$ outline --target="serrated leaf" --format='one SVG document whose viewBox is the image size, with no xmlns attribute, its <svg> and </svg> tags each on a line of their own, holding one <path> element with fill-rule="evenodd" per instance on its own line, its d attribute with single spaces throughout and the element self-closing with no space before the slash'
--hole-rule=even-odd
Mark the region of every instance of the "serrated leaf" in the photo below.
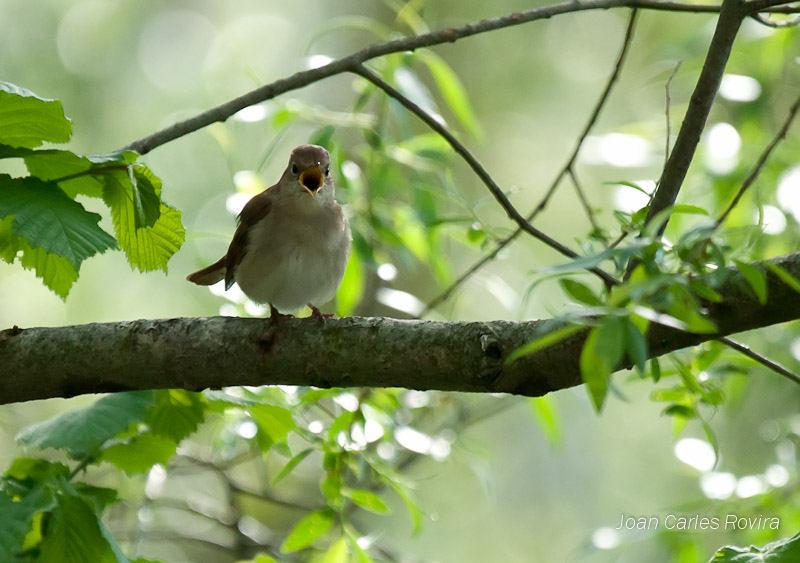
<svg viewBox="0 0 800 563">
<path fill-rule="evenodd" d="M 591 306 L 600 306 L 603 304 L 600 298 L 595 294 L 593 290 L 586 285 L 580 282 L 566 278 L 558 280 L 564 291 L 578 302 Z"/>
<path fill-rule="evenodd" d="M 137 217 L 137 197 L 128 175 L 124 173 L 115 173 L 104 176 L 103 199 L 111 210 L 111 214 L 117 239 L 131 266 L 141 271 L 150 271 L 159 269 L 167 271 L 167 263 L 172 256 L 181 246 L 185 238 L 185 233 L 181 220 L 181 212 L 163 203 L 160 204 L 158 219 L 150 226 L 137 227 L 137 222 L 141 222 Z"/>
<path fill-rule="evenodd" d="M 68 258 L 77 270 L 83 260 L 97 253 L 116 247 L 116 240 L 98 226 L 100 216 L 85 210 L 82 205 L 68 197 L 57 185 L 32 178 L 14 179 L 7 175 L 0 175 L 0 218 L 13 216 L 12 228 L 15 235 L 25 238 L 32 248 L 42 248 L 48 253 Z"/>
<path fill-rule="evenodd" d="M 274 485 L 290 474 L 294 469 L 299 464 L 315 450 L 312 448 L 307 448 L 291 458 L 276 476 L 271 480 L 271 484 Z"/>
<path fill-rule="evenodd" d="M 205 419 L 206 405 L 202 395 L 179 389 L 155 390 L 155 404 L 146 412 L 145 421 L 150 427 L 153 434 L 167 438 L 176 443 L 196 431 L 198 426 Z"/>
<path fill-rule="evenodd" d="M 334 512 L 329 509 L 312 512 L 302 519 L 294 528 L 283 542 L 280 547 L 281 552 L 286 553 L 300 550 L 308 546 L 316 539 L 323 535 L 329 529 L 333 522 Z"/>
<path fill-rule="evenodd" d="M 73 284 L 77 281 L 79 274 L 70 260 L 64 257 L 46 253 L 43 248 L 31 248 L 23 238 L 17 237 L 18 249 L 22 251 L 19 263 L 26 269 L 33 270 L 36 276 L 40 278 L 46 286 L 59 296 L 63 300 L 65 300 Z"/>
<path fill-rule="evenodd" d="M 15 147 L 34 148 L 45 142 L 61 143 L 69 141 L 71 133 L 71 121 L 65 117 L 61 101 L 43 98 L 36 95 L 32 92 L 9 83 L 0 82 L 0 142 Z"/>
<path fill-rule="evenodd" d="M 62 494 L 57 496 L 57 507 L 53 510 L 47 531 L 42 542 L 39 560 L 43 563 L 85 563 L 89 561 L 99 563 L 115 563 L 117 560 L 107 540 L 103 537 L 96 512 L 80 497 Z"/>
<path fill-rule="evenodd" d="M 136 391 L 112 394 L 101 398 L 91 405 L 70 411 L 29 427 L 20 432 L 16 439 L 23 446 L 43 449 L 51 447 L 65 450 L 74 457 L 83 456 L 99 448 L 102 444 L 127 428 L 130 423 L 142 420 L 145 411 L 153 404 L 153 391 Z"/>
<path fill-rule="evenodd" d="M 161 180 L 148 168 L 142 164 L 138 164 L 129 168 L 129 176 L 131 180 L 134 198 L 135 218 L 135 226 L 137 229 L 145 227 L 150 227 L 154 226 L 160 215 L 161 209 L 160 210 L 161 202 L 160 196 L 161 190 Z"/>
<path fill-rule="evenodd" d="M 800 560 L 800 533 L 792 537 L 767 544 L 762 549 L 754 546 L 744 547 L 727 546 L 719 549 L 709 563 L 794 563 Z"/>
<path fill-rule="evenodd" d="M 342 488 L 342 495 L 349 499 L 355 504 L 368 511 L 378 514 L 385 514 L 389 512 L 389 508 L 377 493 L 367 490 Z"/>
<path fill-rule="evenodd" d="M 621 320 L 612 316 L 604 318 L 603 323 L 591 330 L 581 352 L 579 362 L 582 376 L 595 408 L 599 412 L 602 407 L 608 386 L 608 379 L 613 371 L 617 368 L 625 348 L 625 335 Z"/>
<path fill-rule="evenodd" d="M 111 463 L 129 475 L 146 472 L 155 465 L 160 464 L 166 466 L 170 459 L 176 454 L 177 443 L 171 439 L 149 433 L 145 433 L 133 437 L 125 443 L 116 444 L 104 449 L 98 459 Z"/>
<path fill-rule="evenodd" d="M 275 444 L 286 442 L 289 432 L 295 429 L 296 425 L 292 416 L 291 412 L 284 408 L 272 405 L 260 404 L 251 406 L 248 410 L 256 423 L 260 433 L 264 434 L 268 438 L 270 443 Z"/>
<path fill-rule="evenodd" d="M 751 264 L 734 259 L 737 268 L 754 292 L 760 304 L 764 305 L 767 301 L 768 295 L 766 277 L 763 271 L 757 267 Z"/>
</svg>

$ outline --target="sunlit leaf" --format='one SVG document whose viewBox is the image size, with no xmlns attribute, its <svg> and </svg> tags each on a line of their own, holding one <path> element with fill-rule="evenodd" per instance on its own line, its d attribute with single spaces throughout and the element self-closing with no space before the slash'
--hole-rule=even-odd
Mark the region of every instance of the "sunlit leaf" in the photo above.
<svg viewBox="0 0 800 563">
<path fill-rule="evenodd" d="M 544 433 L 551 445 L 560 445 L 562 441 L 562 423 L 555 398 L 552 393 L 541 397 L 533 397 L 528 400 L 528 404 L 532 415 Z"/>
<path fill-rule="evenodd" d="M 347 497 L 357 505 L 366 510 L 378 514 L 385 514 L 389 512 L 389 508 L 381 498 L 375 493 L 371 491 L 358 489 L 350 489 L 344 488 L 342 491 L 343 496 Z"/>
<path fill-rule="evenodd" d="M 6 492 L 0 491 L 0 522 L 4 523 L 0 527 L 0 561 L 16 561 L 15 552 L 20 551 L 26 534 L 30 531 L 34 514 L 49 509 L 53 506 L 53 500 L 43 489 L 39 489 L 18 500 L 13 500 Z"/>
<path fill-rule="evenodd" d="M 334 513 L 331 509 L 327 509 L 312 512 L 302 519 L 294 528 L 280 546 L 280 551 L 286 553 L 300 550 L 308 546 L 315 540 L 327 532 L 333 522 Z"/>
<path fill-rule="evenodd" d="M 0 82 L 0 142 L 15 147 L 33 148 L 39 146 L 44 142 L 63 143 L 69 140 L 71 133 L 71 121 L 65 117 L 61 102 L 40 97 L 28 90 L 6 82 Z"/>
<path fill-rule="evenodd" d="M 46 286 L 63 299 L 66 298 L 72 286 L 77 280 L 79 275 L 72 262 L 67 258 L 48 253 L 41 248 L 31 248 L 23 238 L 17 238 L 17 248 L 21 251 L 20 264 L 26 269 L 33 270 L 36 276 L 40 278 Z"/>
<path fill-rule="evenodd" d="M 264 404 L 250 406 L 248 410 L 256 423 L 260 433 L 266 436 L 270 443 L 282 443 L 286 441 L 289 432 L 293 430 L 296 426 L 293 418 L 290 412 L 286 409 L 276 406 Z"/>
<path fill-rule="evenodd" d="M 131 266 L 142 271 L 149 271 L 159 269 L 167 271 L 167 264 L 172 255 L 179 249 L 185 239 L 185 232 L 181 222 L 181 212 L 163 203 L 160 204 L 158 219 L 150 226 L 137 227 L 138 220 L 137 197 L 127 173 L 117 173 L 104 176 L 103 199 L 110 208 L 117 239 Z"/>
<path fill-rule="evenodd" d="M 205 403 L 202 395 L 179 389 L 155 391 L 155 404 L 147 411 L 145 419 L 154 434 L 165 437 L 177 443 L 194 432 L 205 417 Z"/>
</svg>

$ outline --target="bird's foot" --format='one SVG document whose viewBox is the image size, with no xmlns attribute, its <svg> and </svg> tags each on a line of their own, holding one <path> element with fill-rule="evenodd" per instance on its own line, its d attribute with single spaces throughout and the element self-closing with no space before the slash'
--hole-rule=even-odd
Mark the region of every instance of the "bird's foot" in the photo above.
<svg viewBox="0 0 800 563">
<path fill-rule="evenodd" d="M 290 314 L 285 314 L 281 313 L 271 304 L 269 304 L 270 310 L 270 319 L 273 319 L 277 323 L 281 323 L 287 319 L 294 318 L 294 315 Z"/>
<path fill-rule="evenodd" d="M 315 306 L 309 303 L 308 306 L 312 312 L 311 317 L 318 319 L 332 318 L 335 314 L 324 314 Z"/>
</svg>

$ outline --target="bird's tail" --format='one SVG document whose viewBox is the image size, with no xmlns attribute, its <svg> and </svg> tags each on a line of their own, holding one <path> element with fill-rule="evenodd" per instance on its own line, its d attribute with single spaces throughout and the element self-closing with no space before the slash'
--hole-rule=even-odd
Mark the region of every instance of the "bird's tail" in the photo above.
<svg viewBox="0 0 800 563">
<path fill-rule="evenodd" d="M 200 285 L 207 286 L 212 285 L 224 279 L 226 274 L 225 257 L 223 256 L 220 260 L 206 267 L 188 275 L 186 279 L 191 282 Z"/>
</svg>

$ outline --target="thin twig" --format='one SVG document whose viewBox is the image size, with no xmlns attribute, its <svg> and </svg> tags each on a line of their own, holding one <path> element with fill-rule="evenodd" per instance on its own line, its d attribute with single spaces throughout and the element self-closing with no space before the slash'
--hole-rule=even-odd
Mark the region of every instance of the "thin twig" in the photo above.
<svg viewBox="0 0 800 563">
<path fill-rule="evenodd" d="M 714 4 L 697 4 L 648 0 L 588 0 L 584 2 L 572 1 L 536 8 L 433 32 L 371 45 L 346 57 L 338 59 L 320 67 L 296 73 L 288 77 L 270 83 L 191 118 L 174 124 L 155 133 L 131 143 L 123 149 L 145 154 L 157 147 L 217 122 L 223 122 L 242 109 L 332 76 L 348 72 L 355 65 L 362 64 L 366 61 L 393 53 L 413 51 L 419 48 L 454 42 L 460 39 L 500 29 L 519 25 L 568 13 L 626 7 L 663 11 L 702 13 L 717 13 L 721 8 Z M 799 13 L 800 7 L 793 6 L 766 9 L 773 4 L 785 4 L 785 0 L 760 0 L 756 5 L 754 0 L 748 4 L 748 14 L 758 11 L 768 11 L 778 13 Z"/>
<path fill-rule="evenodd" d="M 637 9 L 632 9 L 630 15 L 623 43 L 614 67 L 598 100 L 578 139 L 570 156 L 551 184 L 545 196 L 526 218 L 530 222 L 545 208 L 552 194 L 574 164 L 586 138 L 596 122 L 602 109 L 609 98 L 611 90 L 617 81 L 626 58 L 634 33 L 637 16 Z M 517 228 L 512 234 L 498 242 L 496 247 L 489 253 L 478 260 L 436 297 L 428 303 L 419 316 L 423 317 L 446 300 L 467 280 L 485 265 L 495 259 L 498 254 L 522 233 L 522 229 Z"/>
<path fill-rule="evenodd" d="M 590 222 L 595 233 L 602 233 L 602 230 L 596 220 L 595 214 L 590 205 L 581 184 L 573 167 L 571 166 L 568 170 L 569 175 L 578 198 Z"/>
<path fill-rule="evenodd" d="M 753 351 L 745 345 L 726 337 L 718 339 L 718 340 L 729 347 L 752 359 L 773 371 L 795 383 L 800 384 L 800 377 L 782 365 Z"/>
<path fill-rule="evenodd" d="M 761 154 L 756 164 L 729 205 L 716 221 L 715 228 L 717 228 L 724 222 L 746 191 L 750 188 L 757 178 L 765 165 L 771 154 L 782 139 L 784 139 L 796 115 L 800 109 L 800 98 L 799 96 L 792 106 L 780 130 Z"/>
<path fill-rule="evenodd" d="M 785 28 L 792 27 L 796 26 L 800 24 L 800 18 L 798 17 L 783 21 L 773 21 L 769 19 L 760 13 L 752 14 L 751 18 L 761 24 L 771 28 Z"/>
<path fill-rule="evenodd" d="M 525 232 L 549 246 L 566 257 L 574 259 L 580 257 L 577 253 L 531 225 L 514 206 L 503 191 L 488 172 L 464 145 L 445 127 L 424 110 L 373 72 L 365 67 L 358 65 L 351 70 L 371 82 L 418 117 L 433 130 L 446 140 L 457 154 L 459 154 L 486 186 L 511 219 Z M 597 267 L 587 269 L 598 276 L 609 286 L 616 285 L 620 283 L 614 277 Z"/>
</svg>

